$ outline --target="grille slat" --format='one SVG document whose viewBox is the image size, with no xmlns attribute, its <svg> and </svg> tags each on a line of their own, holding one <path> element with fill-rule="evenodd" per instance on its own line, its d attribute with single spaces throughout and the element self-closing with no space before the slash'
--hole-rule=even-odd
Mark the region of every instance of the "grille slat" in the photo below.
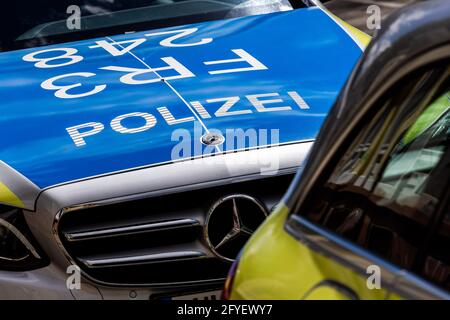
<svg viewBox="0 0 450 320">
<path fill-rule="evenodd" d="M 164 221 L 143 224 L 133 225 L 103 229 L 91 230 L 87 231 L 73 232 L 65 233 L 64 235 L 67 241 L 71 242 L 75 241 L 92 240 L 103 238 L 122 236 L 140 233 L 164 231 L 170 229 L 175 229 L 189 227 L 200 226 L 200 221 L 193 219 L 178 219 L 174 220 Z"/>
<path fill-rule="evenodd" d="M 150 254 L 146 254 L 144 253 L 139 255 L 127 256 L 122 257 L 118 256 L 106 258 L 80 258 L 80 260 L 83 264 L 89 268 L 108 267 L 131 266 L 131 265 L 146 264 L 158 263 L 167 262 L 173 262 L 185 260 L 199 259 L 207 256 L 207 254 L 203 252 L 197 251 L 177 251 L 175 252 L 170 252 Z"/>
</svg>

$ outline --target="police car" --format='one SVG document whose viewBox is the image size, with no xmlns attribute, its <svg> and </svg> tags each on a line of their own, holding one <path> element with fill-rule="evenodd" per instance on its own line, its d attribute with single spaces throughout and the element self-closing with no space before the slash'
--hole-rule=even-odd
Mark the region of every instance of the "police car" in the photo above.
<svg viewBox="0 0 450 320">
<path fill-rule="evenodd" d="M 368 37 L 331 14 L 317 1 L 258 0 L 112 1 L 71 1 L 55 1 L 51 8 L 44 6 L 44 1 L 14 2 L 7 15 L 18 17 L 1 28 L 0 67 L 0 298 L 118 299 L 214 299 L 236 255 L 286 189 L 295 171 L 302 163 L 325 117 L 368 41 Z"/>
<path fill-rule="evenodd" d="M 450 184 L 450 8 L 446 0 L 434 0 L 414 4 L 394 13 L 368 47 L 332 109 L 319 135 L 303 170 L 299 171 L 289 190 L 274 212 L 249 241 L 231 272 L 225 292 L 225 298 L 237 299 L 450 299 Z"/>
</svg>

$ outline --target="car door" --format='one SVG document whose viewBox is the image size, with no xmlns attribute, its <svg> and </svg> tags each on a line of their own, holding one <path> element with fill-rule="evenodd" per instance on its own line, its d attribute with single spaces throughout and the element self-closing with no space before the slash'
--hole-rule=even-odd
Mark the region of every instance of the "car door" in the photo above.
<svg viewBox="0 0 450 320">
<path fill-rule="evenodd" d="M 356 127 L 344 150 L 336 155 L 298 211 L 288 219 L 287 230 L 307 243 L 313 250 L 318 251 L 352 271 L 355 276 L 351 277 L 337 268 L 326 268 L 323 263 L 317 267 L 322 269 L 323 277 L 332 283 L 334 290 L 354 293 L 354 298 L 378 298 L 375 292 L 383 292 L 383 298 L 448 298 L 448 292 L 432 284 L 442 282 L 448 287 L 449 268 L 441 265 L 448 262 L 449 255 L 443 251 L 442 243 L 448 240 L 448 220 L 443 219 L 443 206 L 448 198 L 449 146 L 450 75 L 447 61 L 439 64 L 417 70 L 391 88 L 375 105 Z M 435 231 L 440 220 L 441 230 Z M 432 279 L 447 279 L 437 281 Z"/>
</svg>

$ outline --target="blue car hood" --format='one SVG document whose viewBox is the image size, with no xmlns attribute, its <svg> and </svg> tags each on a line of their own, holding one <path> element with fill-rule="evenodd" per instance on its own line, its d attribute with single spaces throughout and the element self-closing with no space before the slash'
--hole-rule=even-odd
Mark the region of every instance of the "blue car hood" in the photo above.
<svg viewBox="0 0 450 320">
<path fill-rule="evenodd" d="M 344 29 L 317 7 L 284 12 L 216 21 L 80 41 L 0 53 L 0 133 L 1 139 L 0 160 L 41 189 L 81 179 L 173 161 L 174 151 L 183 139 L 189 139 L 193 151 L 174 152 L 180 157 L 189 158 L 201 155 L 205 146 L 195 147 L 202 135 L 208 132 L 220 131 L 226 136 L 226 130 L 268 130 L 268 139 L 259 139 L 256 145 L 281 144 L 314 139 L 324 119 L 362 51 Z M 208 152 L 218 153 L 238 148 L 226 141 Z"/>
</svg>

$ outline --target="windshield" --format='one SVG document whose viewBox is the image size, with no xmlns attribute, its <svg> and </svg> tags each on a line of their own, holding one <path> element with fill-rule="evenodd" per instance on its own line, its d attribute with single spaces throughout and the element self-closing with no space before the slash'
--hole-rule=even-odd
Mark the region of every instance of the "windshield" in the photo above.
<svg viewBox="0 0 450 320">
<path fill-rule="evenodd" d="M 303 5 L 300 0 L 291 3 L 290 0 L 148 0 L 44 0 L 22 1 L 9 2 L 6 9 L 2 3 L 0 22 L 0 51 L 5 51 L 71 41 L 102 36 L 192 23 L 205 21 L 290 10 Z"/>
</svg>

